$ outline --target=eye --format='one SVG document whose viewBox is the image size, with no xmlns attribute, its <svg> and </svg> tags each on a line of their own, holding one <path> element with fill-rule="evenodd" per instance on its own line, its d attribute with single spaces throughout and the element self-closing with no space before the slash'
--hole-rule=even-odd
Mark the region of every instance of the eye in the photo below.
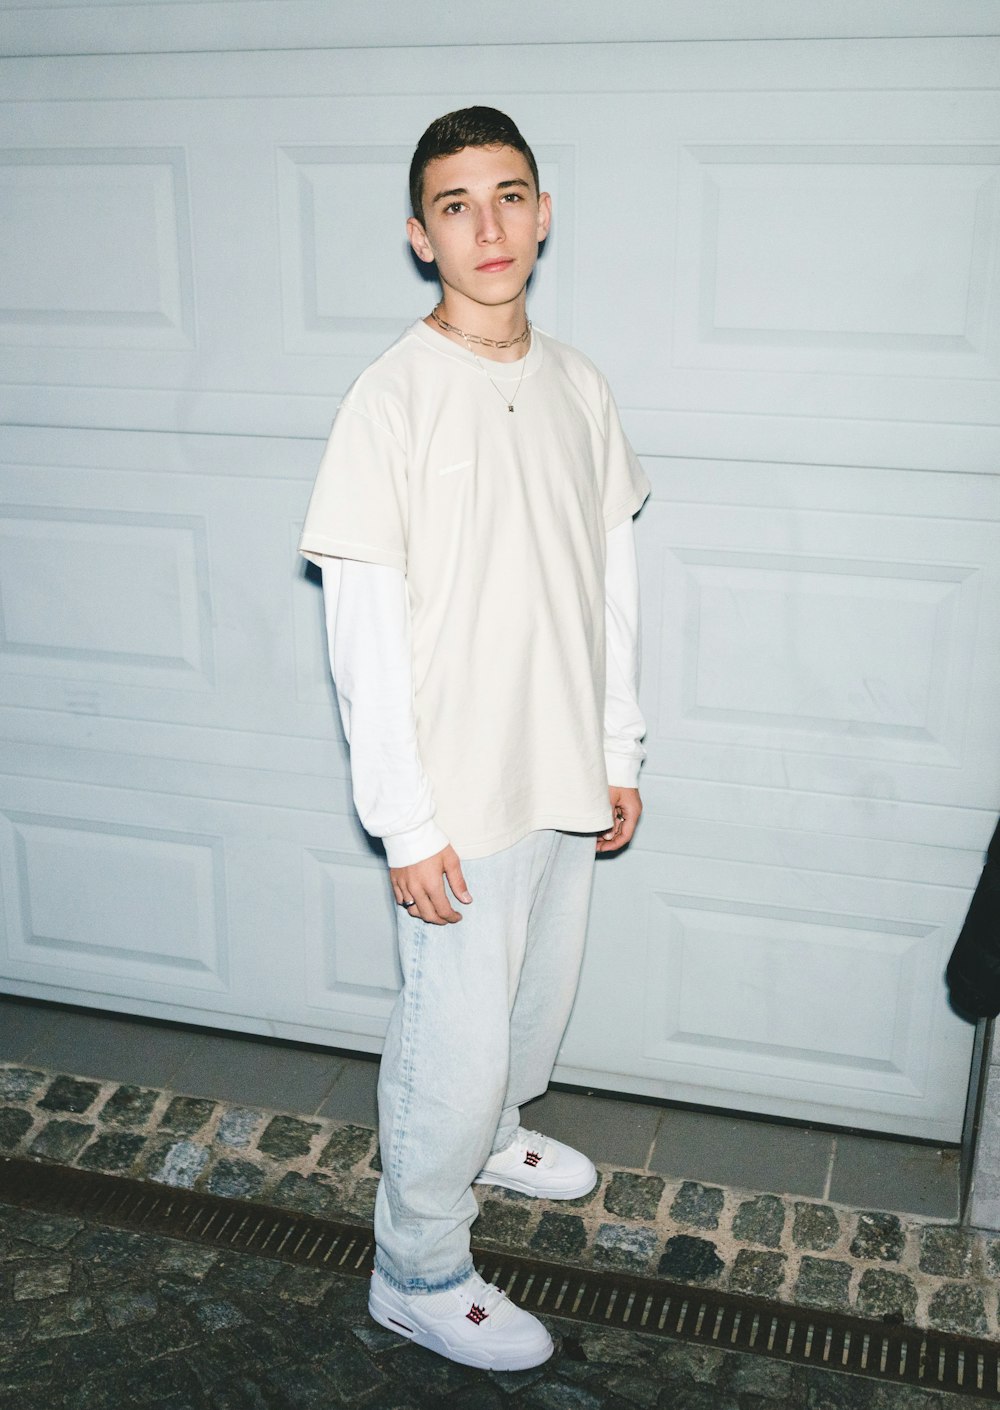
<svg viewBox="0 0 1000 1410">
<path fill-rule="evenodd" d="M 523 196 L 517 192 L 512 191 L 501 194 L 501 201 L 511 203 L 519 203 L 523 200 Z"/>
<path fill-rule="evenodd" d="M 445 206 L 443 209 L 443 214 L 454 214 L 459 212 L 464 209 L 464 203 L 459 201 L 454 201 Z"/>
</svg>

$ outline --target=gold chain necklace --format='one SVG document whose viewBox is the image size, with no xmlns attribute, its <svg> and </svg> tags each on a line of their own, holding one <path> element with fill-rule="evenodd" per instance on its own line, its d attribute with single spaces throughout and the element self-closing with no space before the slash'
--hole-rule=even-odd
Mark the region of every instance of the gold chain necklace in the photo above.
<svg viewBox="0 0 1000 1410">
<path fill-rule="evenodd" d="M 530 321 L 526 321 L 526 327 L 522 334 L 510 340 L 495 340 L 477 335 L 467 333 L 456 326 L 445 321 L 439 316 L 438 309 L 441 305 L 437 305 L 431 312 L 431 316 L 438 325 L 443 329 L 461 336 L 467 344 L 474 343 L 499 349 L 506 349 L 527 341 L 530 337 L 531 327 Z"/>
<path fill-rule="evenodd" d="M 507 348 L 529 340 L 531 335 L 531 323 L 527 320 L 524 332 L 516 338 L 506 341 L 498 341 L 471 335 L 439 318 L 436 307 L 430 314 L 443 329 L 461 336 L 465 342 L 467 349 L 494 389 L 504 402 L 509 413 L 514 413 L 514 404 L 522 384 L 527 353 L 520 359 L 521 367 L 516 387 L 512 396 L 508 398 L 491 376 L 472 346 L 473 342 L 499 348 Z"/>
</svg>

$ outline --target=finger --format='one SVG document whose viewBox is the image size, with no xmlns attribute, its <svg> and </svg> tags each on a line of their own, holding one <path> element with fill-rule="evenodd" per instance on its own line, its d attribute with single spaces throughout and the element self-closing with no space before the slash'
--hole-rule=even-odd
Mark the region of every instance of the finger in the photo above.
<svg viewBox="0 0 1000 1410">
<path fill-rule="evenodd" d="M 442 876 L 439 884 L 430 891 L 427 898 L 429 904 L 433 909 L 435 917 L 435 923 L 442 924 L 459 922 L 462 916 L 454 909 L 449 901 Z"/>
<path fill-rule="evenodd" d="M 425 889 L 415 885 L 413 889 L 413 905 L 406 913 L 429 924 L 442 925 L 461 918 L 451 907 L 446 898 L 442 881 L 438 888 Z"/>
<path fill-rule="evenodd" d="M 406 913 L 415 919 L 420 919 L 427 923 L 439 924 L 431 897 L 425 888 L 418 884 L 410 884 L 409 891 L 411 898 L 410 904 L 406 908 Z"/>
<path fill-rule="evenodd" d="M 460 864 L 456 861 L 445 868 L 445 874 L 452 892 L 461 903 L 469 905 L 473 899 L 468 889 Z"/>
</svg>

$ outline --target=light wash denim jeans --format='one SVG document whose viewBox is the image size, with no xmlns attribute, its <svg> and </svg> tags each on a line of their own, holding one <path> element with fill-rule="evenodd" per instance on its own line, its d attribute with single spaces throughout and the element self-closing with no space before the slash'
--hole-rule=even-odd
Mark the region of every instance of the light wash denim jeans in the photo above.
<svg viewBox="0 0 1000 1410">
<path fill-rule="evenodd" d="M 468 1231 L 479 1210 L 470 1185 L 491 1154 L 508 1146 L 519 1124 L 519 1105 L 545 1091 L 575 995 L 583 949 L 595 857 L 595 837 L 538 830 L 502 853 L 462 862 L 473 903 L 460 907 L 461 923 L 431 926 L 398 909 L 398 936 L 403 985 L 390 1020 L 379 1076 L 380 1149 L 383 1172 L 375 1206 L 376 1268 L 389 1283 L 406 1292 L 434 1292 L 461 1282 L 472 1270 Z"/>
</svg>

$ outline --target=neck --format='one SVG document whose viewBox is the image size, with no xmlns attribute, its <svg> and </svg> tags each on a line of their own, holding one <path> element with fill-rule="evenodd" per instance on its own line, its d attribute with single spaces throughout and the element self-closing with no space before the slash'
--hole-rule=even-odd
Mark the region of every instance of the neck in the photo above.
<svg viewBox="0 0 1000 1410">
<path fill-rule="evenodd" d="M 436 311 L 441 319 L 468 334 L 490 339 L 495 343 L 508 342 L 513 346 L 502 348 L 474 343 L 475 352 L 480 358 L 503 362 L 517 361 L 527 353 L 528 341 L 515 342 L 524 332 L 527 325 L 526 300 L 523 292 L 513 302 L 491 307 L 456 295 L 446 288 Z M 461 334 L 445 330 L 429 315 L 424 321 L 431 327 L 460 346 L 466 346 Z"/>
</svg>

